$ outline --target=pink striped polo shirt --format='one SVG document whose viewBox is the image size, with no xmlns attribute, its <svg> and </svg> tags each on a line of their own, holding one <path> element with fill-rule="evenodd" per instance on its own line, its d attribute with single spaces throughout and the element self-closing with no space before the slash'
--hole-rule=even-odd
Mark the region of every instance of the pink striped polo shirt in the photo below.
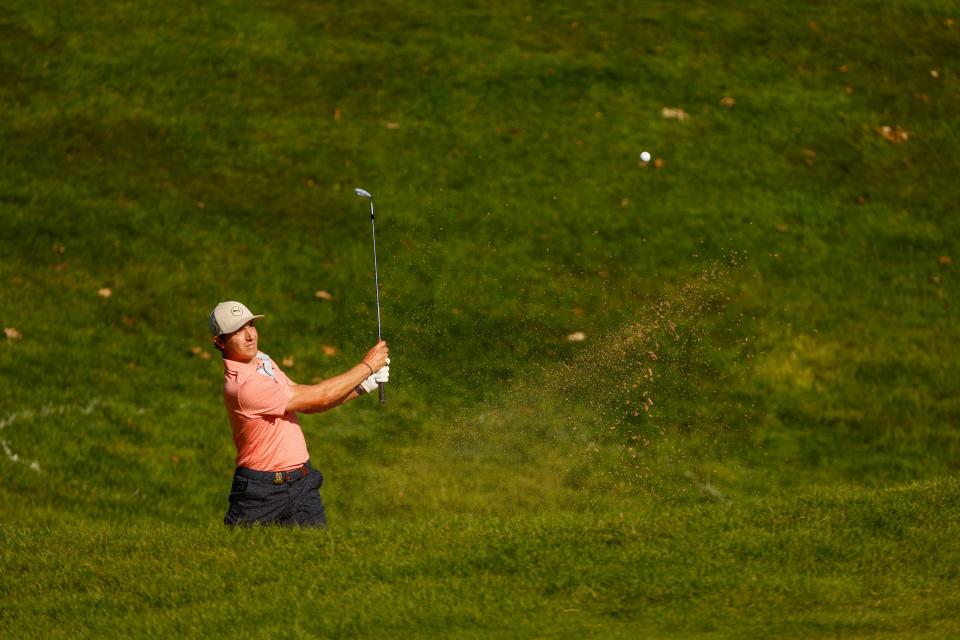
<svg viewBox="0 0 960 640">
<path fill-rule="evenodd" d="M 234 444 L 237 450 L 236 465 L 262 471 L 283 471 L 300 467 L 309 457 L 304 436 L 297 420 L 296 411 L 285 412 L 288 386 L 294 384 L 266 354 L 258 352 L 256 359 L 250 364 L 224 359 L 224 400 L 232 427 Z"/>
</svg>

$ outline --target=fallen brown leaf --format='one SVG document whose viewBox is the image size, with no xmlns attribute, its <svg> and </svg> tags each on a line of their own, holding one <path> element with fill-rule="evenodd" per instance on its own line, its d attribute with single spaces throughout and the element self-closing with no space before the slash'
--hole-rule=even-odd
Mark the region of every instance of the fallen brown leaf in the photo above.
<svg viewBox="0 0 960 640">
<path fill-rule="evenodd" d="M 909 134 L 899 124 L 894 126 L 881 126 L 878 131 L 883 138 L 892 143 L 899 144 L 908 140 Z"/>
<path fill-rule="evenodd" d="M 325 356 L 331 357 L 337 354 L 338 350 L 336 347 L 329 345 L 322 345 L 322 350 Z"/>
<path fill-rule="evenodd" d="M 315 297 L 318 299 L 326 300 L 328 301 L 333 300 L 333 295 L 328 292 L 324 290 L 319 290 L 315 292 Z"/>
<path fill-rule="evenodd" d="M 952 260 L 950 256 L 946 255 L 938 257 L 938 263 L 942 266 L 948 266 L 952 264 Z"/>
<path fill-rule="evenodd" d="M 192 346 L 190 349 L 190 353 L 195 356 L 202 360 L 211 360 L 211 354 L 200 346 Z"/>
<path fill-rule="evenodd" d="M 112 296 L 112 292 L 111 289 L 107 288 L 102 288 L 98 290 L 98 296 L 102 297 L 103 298 L 108 298 Z"/>
<path fill-rule="evenodd" d="M 654 161 L 654 165 L 656 169 L 660 169 L 664 167 L 665 163 L 663 159 L 658 157 Z"/>
<path fill-rule="evenodd" d="M 567 340 L 571 342 L 582 342 L 586 340 L 586 334 L 581 331 L 577 331 L 567 336 Z"/>
<path fill-rule="evenodd" d="M 733 107 L 736 103 L 736 99 L 730 96 L 725 96 L 720 100 L 720 104 L 725 107 Z"/>
<path fill-rule="evenodd" d="M 9 328 L 4 328 L 4 334 L 6 338 L 10 340 L 14 340 L 21 339 L 22 335 L 17 329 L 12 327 L 7 327 Z"/>
<path fill-rule="evenodd" d="M 292 356 L 287 356 L 282 359 L 281 364 L 285 367 L 290 367 L 294 366 L 295 360 L 296 359 Z"/>
<path fill-rule="evenodd" d="M 661 110 L 661 116 L 665 119 L 675 119 L 681 121 L 689 120 L 689 114 L 680 108 L 663 107 Z"/>
</svg>

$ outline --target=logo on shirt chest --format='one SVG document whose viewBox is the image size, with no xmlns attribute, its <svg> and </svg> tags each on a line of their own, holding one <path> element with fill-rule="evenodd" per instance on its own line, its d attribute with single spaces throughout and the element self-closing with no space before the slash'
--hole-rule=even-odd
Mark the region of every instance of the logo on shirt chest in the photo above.
<svg viewBox="0 0 960 640">
<path fill-rule="evenodd" d="M 258 353 L 256 357 L 260 363 L 257 366 L 256 371 L 273 379 L 277 379 L 273 367 L 272 362 L 269 357 L 264 354 Z"/>
</svg>

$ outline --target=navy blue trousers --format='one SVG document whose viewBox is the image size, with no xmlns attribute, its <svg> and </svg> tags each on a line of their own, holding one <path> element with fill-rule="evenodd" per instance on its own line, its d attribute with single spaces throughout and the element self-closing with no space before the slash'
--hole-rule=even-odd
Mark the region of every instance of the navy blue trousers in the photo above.
<svg viewBox="0 0 960 640">
<path fill-rule="evenodd" d="M 239 525 L 270 524 L 286 526 L 326 527 L 325 511 L 319 492 L 323 479 L 322 473 L 316 469 L 311 468 L 307 462 L 309 471 L 306 475 L 278 484 L 270 479 L 247 476 L 270 475 L 238 468 L 234 475 L 229 501 L 229 507 L 223 522 L 228 525 Z"/>
</svg>

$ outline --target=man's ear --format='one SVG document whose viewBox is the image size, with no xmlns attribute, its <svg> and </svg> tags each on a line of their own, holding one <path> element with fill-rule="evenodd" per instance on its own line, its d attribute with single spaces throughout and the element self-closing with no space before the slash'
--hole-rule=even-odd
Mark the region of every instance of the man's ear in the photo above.
<svg viewBox="0 0 960 640">
<path fill-rule="evenodd" d="M 222 337 L 218 335 L 219 336 L 213 336 L 212 341 L 216 348 L 222 351 L 225 346 Z"/>
</svg>

